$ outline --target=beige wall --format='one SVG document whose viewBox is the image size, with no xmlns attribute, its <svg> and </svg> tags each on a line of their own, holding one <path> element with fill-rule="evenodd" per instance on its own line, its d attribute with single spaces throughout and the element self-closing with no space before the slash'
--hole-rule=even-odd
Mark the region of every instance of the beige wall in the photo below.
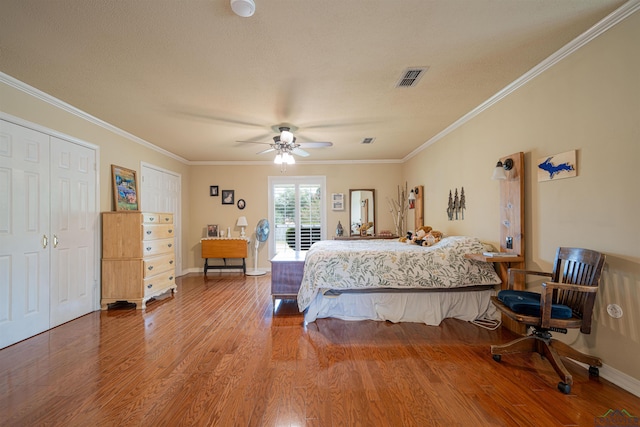
<svg viewBox="0 0 640 427">
<path fill-rule="evenodd" d="M 192 196 L 191 203 L 190 227 L 185 232 L 189 254 L 185 265 L 194 268 L 201 268 L 203 262 L 200 256 L 200 239 L 205 236 L 206 224 L 217 224 L 225 230 L 230 225 L 233 235 L 238 236 L 241 230 L 235 226 L 238 216 L 246 215 L 249 226 L 246 230 L 247 236 L 252 234 L 258 221 L 263 218 L 268 218 L 268 176 L 282 176 L 277 165 L 268 165 L 224 166 L 192 166 L 189 192 Z M 350 189 L 363 188 L 373 188 L 376 192 L 376 226 L 379 230 L 386 229 L 393 230 L 393 222 L 387 206 L 387 197 L 396 197 L 397 186 L 401 184 L 402 165 L 397 163 L 328 165 L 324 164 L 306 164 L 299 162 L 286 170 L 285 176 L 326 176 L 327 195 L 334 193 L 344 193 L 347 200 Z M 242 199 L 246 200 L 246 208 L 242 211 L 235 206 L 221 205 L 221 197 L 209 197 L 209 185 L 218 185 L 220 190 L 234 190 L 235 200 Z M 329 238 L 335 234 L 335 229 L 339 220 L 345 227 L 349 222 L 348 202 L 344 211 L 333 211 L 327 198 L 327 234 Z M 268 258 L 268 249 L 266 245 L 259 248 L 259 268 L 270 269 Z M 253 266 L 254 260 L 253 250 L 249 252 L 248 266 Z"/>
<path fill-rule="evenodd" d="M 637 218 L 640 211 L 639 175 L 640 147 L 640 14 L 636 13 L 475 118 L 425 150 L 407 163 L 404 172 L 409 185 L 425 184 L 425 223 L 450 234 L 471 234 L 496 244 L 499 237 L 499 185 L 489 178 L 498 158 L 520 151 L 525 153 L 526 268 L 550 270 L 557 246 L 587 247 L 606 253 L 608 262 L 597 304 L 594 330 L 589 337 L 570 332 L 564 339 L 577 347 L 603 358 L 604 363 L 640 380 L 640 365 L 636 362 L 640 349 L 640 222 Z M 577 149 L 578 177 L 548 182 L 537 182 L 537 162 L 541 157 Z M 463 187 L 466 193 L 467 209 L 464 221 L 448 221 L 445 213 L 449 189 Z M 607 315 L 606 306 L 611 303 L 619 304 L 624 310 L 623 318 L 613 319 Z"/>
<path fill-rule="evenodd" d="M 0 82 L 0 111 L 27 121 L 95 145 L 99 147 L 100 162 L 99 167 L 100 195 L 99 199 L 101 211 L 111 211 L 113 207 L 111 165 L 114 164 L 136 170 L 140 175 L 140 165 L 142 161 L 182 175 L 182 231 L 187 229 L 186 219 L 189 214 L 189 170 L 186 164 L 126 138 L 57 107 L 52 105 L 4 83 Z M 183 245 L 182 260 L 186 259 L 186 249 Z M 185 265 L 183 260 L 183 269 Z"/>
</svg>

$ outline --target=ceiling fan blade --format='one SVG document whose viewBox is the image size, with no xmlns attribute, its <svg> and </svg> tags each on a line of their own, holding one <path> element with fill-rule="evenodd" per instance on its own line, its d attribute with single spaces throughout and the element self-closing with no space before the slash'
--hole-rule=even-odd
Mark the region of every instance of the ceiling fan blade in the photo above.
<svg viewBox="0 0 640 427">
<path fill-rule="evenodd" d="M 268 148 L 270 149 L 266 149 L 255 154 L 264 154 L 269 152 L 276 151 L 275 148 Z"/>
<path fill-rule="evenodd" d="M 306 157 L 310 155 L 309 153 L 299 148 L 294 148 L 292 151 L 292 153 L 298 155 L 302 157 Z"/>
<path fill-rule="evenodd" d="M 239 140 L 234 142 L 241 143 L 247 143 L 256 144 L 271 145 L 271 143 L 265 142 L 253 141 Z"/>
<path fill-rule="evenodd" d="M 298 143 L 300 147 L 305 148 L 315 148 L 330 147 L 334 144 L 331 142 L 300 142 L 302 143 Z"/>
</svg>

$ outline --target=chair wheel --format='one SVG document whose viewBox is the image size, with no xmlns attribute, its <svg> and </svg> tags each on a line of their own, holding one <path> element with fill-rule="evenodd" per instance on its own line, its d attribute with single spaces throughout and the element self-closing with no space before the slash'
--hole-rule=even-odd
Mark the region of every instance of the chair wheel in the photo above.
<svg viewBox="0 0 640 427">
<path fill-rule="evenodd" d="M 558 384 L 558 388 L 561 392 L 565 394 L 569 394 L 571 390 L 571 386 L 570 385 L 563 382 L 559 382 Z"/>
<path fill-rule="evenodd" d="M 492 354 L 493 360 L 495 360 L 496 362 L 500 362 L 501 360 L 501 355 L 499 354 L 494 354 L 493 356 Z"/>
<path fill-rule="evenodd" d="M 594 366 L 590 366 L 589 369 L 589 375 L 595 377 L 599 377 L 599 368 Z"/>
</svg>

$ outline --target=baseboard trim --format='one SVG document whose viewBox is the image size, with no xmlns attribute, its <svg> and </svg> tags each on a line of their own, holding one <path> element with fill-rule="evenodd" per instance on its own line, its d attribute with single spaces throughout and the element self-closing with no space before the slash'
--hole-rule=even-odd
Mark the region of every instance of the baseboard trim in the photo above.
<svg viewBox="0 0 640 427">
<path fill-rule="evenodd" d="M 640 397 L 640 380 L 630 376 L 610 366 L 604 364 L 599 370 L 599 376 L 611 382 L 621 388 L 639 397 Z M 571 359 L 575 363 L 587 369 L 590 367 L 588 365 Z"/>
</svg>

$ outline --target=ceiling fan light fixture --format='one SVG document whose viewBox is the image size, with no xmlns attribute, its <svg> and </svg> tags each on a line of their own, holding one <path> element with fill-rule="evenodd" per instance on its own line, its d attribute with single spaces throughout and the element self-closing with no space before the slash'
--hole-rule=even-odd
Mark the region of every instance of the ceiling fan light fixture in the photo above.
<svg viewBox="0 0 640 427">
<path fill-rule="evenodd" d="M 279 153 L 278 153 L 275 158 L 274 161 L 275 164 L 282 164 L 283 162 L 283 155 Z"/>
<path fill-rule="evenodd" d="M 255 11 L 255 4 L 253 0 L 230 0 L 231 8 L 236 15 L 243 17 L 249 17 L 253 15 Z"/>
<path fill-rule="evenodd" d="M 281 133 L 280 137 L 280 141 L 286 144 L 289 144 L 294 142 L 294 138 L 293 133 L 288 130 L 283 130 Z"/>
</svg>

